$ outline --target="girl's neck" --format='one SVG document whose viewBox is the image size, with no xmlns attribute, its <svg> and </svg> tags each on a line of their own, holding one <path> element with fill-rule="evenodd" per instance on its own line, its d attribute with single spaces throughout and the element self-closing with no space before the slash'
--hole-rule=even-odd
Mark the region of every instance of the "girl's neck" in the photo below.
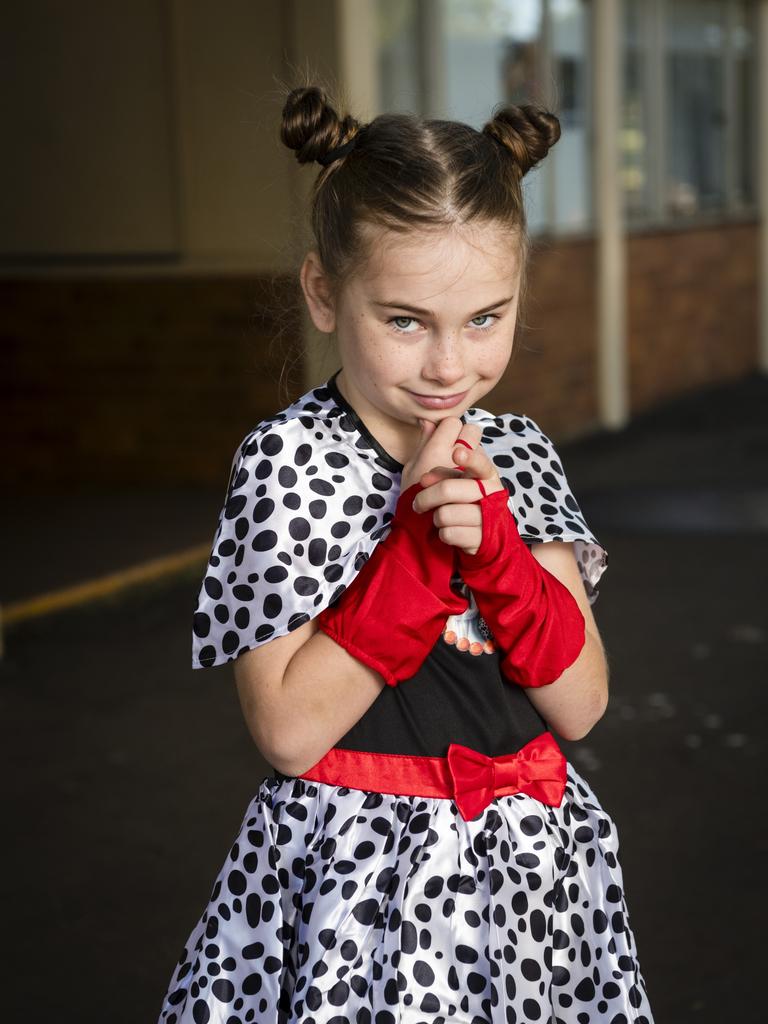
<svg viewBox="0 0 768 1024">
<path fill-rule="evenodd" d="M 420 434 L 418 424 L 411 426 L 405 422 L 388 416 L 369 404 L 364 396 L 345 379 L 343 368 L 334 379 L 339 392 L 383 450 L 392 458 L 403 465 L 409 461 L 416 449 Z"/>
</svg>

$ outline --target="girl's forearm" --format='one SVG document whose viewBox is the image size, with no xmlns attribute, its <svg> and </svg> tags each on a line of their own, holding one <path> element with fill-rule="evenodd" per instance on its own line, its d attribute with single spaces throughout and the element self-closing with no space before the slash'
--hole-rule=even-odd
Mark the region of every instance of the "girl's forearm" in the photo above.
<svg viewBox="0 0 768 1024">
<path fill-rule="evenodd" d="M 553 682 L 544 686 L 526 689 L 527 696 L 552 728 L 566 740 L 581 740 L 605 713 L 608 700 L 608 666 L 602 641 L 587 629 L 584 646 L 575 661 Z"/>
<path fill-rule="evenodd" d="M 354 657 L 322 631 L 318 630 L 293 656 L 286 669 L 278 699 L 271 706 L 268 728 L 271 735 L 281 737 L 280 751 L 271 758 L 273 766 L 285 774 L 300 775 L 314 765 L 357 723 L 380 694 L 385 684 L 383 676 Z"/>
<path fill-rule="evenodd" d="M 386 685 L 382 676 L 355 658 L 319 629 L 293 656 L 285 671 L 282 686 L 269 706 L 267 719 L 259 724 L 270 763 L 285 775 L 300 775 L 314 765 L 362 718 Z M 552 728 L 566 740 L 582 739 L 605 713 L 608 697 L 608 666 L 602 642 L 587 630 L 584 647 L 577 658 L 556 681 L 545 686 L 525 689 L 529 699 Z M 269 740 L 280 736 L 280 745 Z"/>
</svg>

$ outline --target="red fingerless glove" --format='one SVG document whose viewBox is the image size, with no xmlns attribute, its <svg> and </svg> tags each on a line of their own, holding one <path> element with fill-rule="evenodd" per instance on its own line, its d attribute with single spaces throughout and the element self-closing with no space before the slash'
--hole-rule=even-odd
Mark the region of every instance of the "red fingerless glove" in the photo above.
<svg viewBox="0 0 768 1024">
<path fill-rule="evenodd" d="M 335 604 L 324 609 L 317 617 L 319 628 L 356 658 L 382 675 L 389 686 L 415 675 L 441 634 L 448 616 L 465 612 L 469 602 L 450 588 L 450 580 L 455 568 L 456 548 L 440 540 L 431 512 L 417 513 L 411 506 L 422 485 L 416 483 L 400 494 L 387 537 L 378 544 L 354 580 Z"/>
<path fill-rule="evenodd" d="M 479 500 L 482 516 L 482 538 L 480 546 L 474 556 L 458 548 L 458 562 L 461 575 L 473 593 L 478 607 L 503 653 L 501 668 L 507 678 L 523 687 L 538 687 L 554 682 L 576 659 L 585 644 L 585 619 L 569 589 L 536 560 L 520 537 L 515 520 L 508 506 L 509 492 L 504 489 L 484 496 Z"/>
</svg>

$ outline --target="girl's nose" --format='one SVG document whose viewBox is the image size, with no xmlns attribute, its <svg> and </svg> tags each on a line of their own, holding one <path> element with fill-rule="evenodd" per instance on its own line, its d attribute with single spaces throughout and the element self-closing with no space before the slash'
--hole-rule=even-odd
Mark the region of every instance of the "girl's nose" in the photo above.
<svg viewBox="0 0 768 1024">
<path fill-rule="evenodd" d="M 464 356 L 461 339 L 456 333 L 446 333 L 440 336 L 436 336 L 433 344 L 430 348 L 425 372 L 431 379 L 440 381 L 447 386 L 453 382 L 462 381 L 465 375 L 464 366 Z"/>
</svg>

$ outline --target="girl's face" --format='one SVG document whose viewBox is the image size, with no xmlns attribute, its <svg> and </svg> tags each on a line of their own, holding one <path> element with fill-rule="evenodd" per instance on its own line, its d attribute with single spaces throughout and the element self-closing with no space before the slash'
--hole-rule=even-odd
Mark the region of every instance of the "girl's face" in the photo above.
<svg viewBox="0 0 768 1024">
<path fill-rule="evenodd" d="M 336 379 L 340 390 L 380 443 L 398 460 L 407 463 L 419 438 L 419 417 L 438 421 L 447 416 L 458 416 L 481 400 L 498 382 L 508 363 L 512 350 L 518 301 L 519 274 L 517 238 L 506 229 L 486 224 L 400 234 L 380 229 L 368 229 L 368 261 L 347 281 L 337 298 L 331 298 L 315 253 L 309 254 L 302 268 L 302 283 L 314 323 L 322 332 L 336 331 L 342 370 Z M 429 409 L 419 402 L 415 396 L 460 396 L 454 405 Z"/>
</svg>

